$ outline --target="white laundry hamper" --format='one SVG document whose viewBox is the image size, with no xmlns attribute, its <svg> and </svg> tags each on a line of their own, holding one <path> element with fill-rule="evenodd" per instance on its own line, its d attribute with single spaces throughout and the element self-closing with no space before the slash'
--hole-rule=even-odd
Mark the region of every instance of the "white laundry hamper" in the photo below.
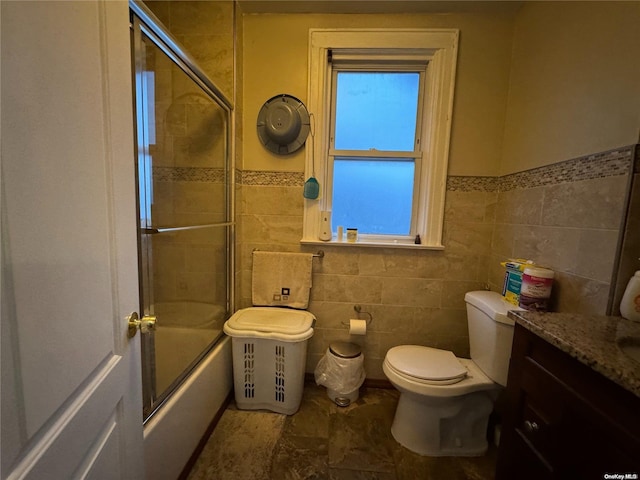
<svg viewBox="0 0 640 480">
<path fill-rule="evenodd" d="M 313 336 L 314 315 L 307 311 L 270 307 L 250 307 L 236 312 L 224 325 L 224 332 L 232 338 L 232 347 L 235 401 L 238 408 L 248 410 L 266 409 L 279 413 L 291 415 L 299 409 L 303 393 L 306 357 L 308 339 Z"/>
</svg>

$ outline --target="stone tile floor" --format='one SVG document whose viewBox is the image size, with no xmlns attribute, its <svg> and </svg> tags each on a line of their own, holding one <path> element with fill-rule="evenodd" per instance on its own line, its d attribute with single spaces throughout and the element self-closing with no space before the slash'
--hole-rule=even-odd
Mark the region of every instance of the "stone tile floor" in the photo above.
<svg viewBox="0 0 640 480">
<path fill-rule="evenodd" d="M 289 416 L 266 411 L 237 410 L 233 401 L 225 411 L 188 477 L 188 480 L 282 480 L 307 479 L 354 480 L 490 480 L 494 478 L 496 447 L 491 447 L 484 457 L 422 457 L 399 445 L 391 436 L 390 429 L 398 398 L 398 391 L 389 389 L 362 388 L 358 401 L 346 408 L 338 407 L 327 398 L 325 389 L 314 384 L 306 384 L 300 409 L 296 414 Z"/>
</svg>

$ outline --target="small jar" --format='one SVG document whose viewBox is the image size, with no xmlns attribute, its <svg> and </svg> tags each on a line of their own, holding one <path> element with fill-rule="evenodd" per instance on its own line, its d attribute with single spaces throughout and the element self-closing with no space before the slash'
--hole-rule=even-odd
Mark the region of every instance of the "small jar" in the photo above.
<svg viewBox="0 0 640 480">
<path fill-rule="evenodd" d="M 349 243 L 356 243 L 357 241 L 358 232 L 357 228 L 347 228 L 347 233 L 346 235 L 348 244 Z"/>
</svg>

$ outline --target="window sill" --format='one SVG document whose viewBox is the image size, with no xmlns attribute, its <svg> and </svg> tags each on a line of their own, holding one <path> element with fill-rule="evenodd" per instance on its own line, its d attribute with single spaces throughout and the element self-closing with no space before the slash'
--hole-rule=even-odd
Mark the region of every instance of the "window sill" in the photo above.
<svg viewBox="0 0 640 480">
<path fill-rule="evenodd" d="M 350 247 L 384 248 L 410 249 L 419 250 L 444 250 L 444 245 L 431 245 L 410 243 L 406 243 L 397 241 L 391 242 L 384 242 L 366 241 L 360 240 L 356 242 L 339 241 L 335 238 L 329 241 L 325 241 L 305 239 L 300 239 L 300 244 L 305 245 L 314 245 L 318 246 L 323 245 L 327 246 Z"/>
</svg>

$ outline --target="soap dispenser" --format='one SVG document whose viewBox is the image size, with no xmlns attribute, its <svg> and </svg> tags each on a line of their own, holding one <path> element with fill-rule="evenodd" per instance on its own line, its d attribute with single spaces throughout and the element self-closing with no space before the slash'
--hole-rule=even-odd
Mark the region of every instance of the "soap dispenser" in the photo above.
<svg viewBox="0 0 640 480">
<path fill-rule="evenodd" d="M 331 216 L 331 211 L 321 211 L 320 230 L 319 235 L 319 239 L 323 241 L 329 241 L 332 239 Z"/>
<path fill-rule="evenodd" d="M 640 322 L 640 270 L 635 272 L 634 276 L 629 281 L 621 301 L 620 308 L 621 316 L 627 319 Z"/>
</svg>

